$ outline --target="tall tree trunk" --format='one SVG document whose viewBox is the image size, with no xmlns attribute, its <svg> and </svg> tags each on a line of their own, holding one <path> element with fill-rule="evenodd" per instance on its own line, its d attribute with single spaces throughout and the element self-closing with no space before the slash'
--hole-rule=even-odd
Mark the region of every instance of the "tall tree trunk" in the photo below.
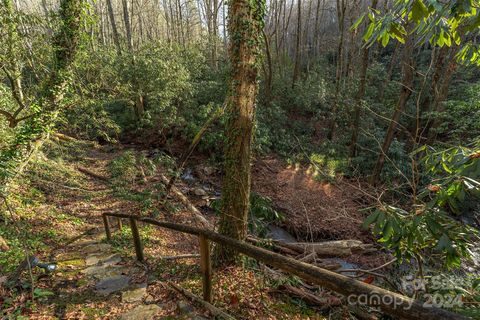
<svg viewBox="0 0 480 320">
<path fill-rule="evenodd" d="M 265 47 L 266 59 L 267 67 L 265 71 L 265 91 L 264 95 L 265 103 L 267 106 L 270 104 L 271 96 L 272 85 L 273 75 L 273 71 L 272 58 L 269 39 L 265 31 L 262 31 Z"/>
<path fill-rule="evenodd" d="M 232 68 L 230 90 L 227 100 L 227 111 L 225 157 L 225 175 L 222 196 L 222 214 L 220 219 L 219 228 L 220 233 L 235 239 L 244 240 L 247 234 L 251 176 L 251 147 L 253 135 L 254 124 L 255 104 L 257 92 L 258 59 L 261 53 L 260 47 L 262 24 L 264 16 L 264 5 L 261 1 L 231 0 L 229 8 L 229 33 L 231 37 L 229 52 Z M 216 263 L 220 265 L 235 263 L 237 259 L 237 253 L 227 246 L 217 245 L 215 255 Z"/>
<path fill-rule="evenodd" d="M 392 80 L 393 71 L 396 64 L 398 54 L 400 50 L 400 43 L 396 42 L 394 50 L 387 70 L 387 75 L 386 80 L 388 81 L 383 81 L 381 82 L 378 90 L 379 96 L 379 101 L 383 102 L 385 93 L 385 85 Z"/>
<path fill-rule="evenodd" d="M 136 57 L 133 42 L 133 38 L 131 20 L 131 15 L 130 13 L 128 0 L 122 0 L 123 12 L 125 28 L 126 33 L 127 37 L 127 46 L 130 53 L 132 57 L 132 66 L 135 72 Z M 134 107 L 135 113 L 137 120 L 140 120 L 143 116 L 145 109 L 144 98 L 140 91 L 140 86 L 137 77 L 134 73 L 133 77 L 132 84 L 135 91 L 134 103 Z"/>
<path fill-rule="evenodd" d="M 337 49 L 337 64 L 336 68 L 335 89 L 335 93 L 333 105 L 327 138 L 331 140 L 334 138 L 339 106 L 340 95 L 343 65 L 343 58 L 344 54 L 343 47 L 344 40 L 345 18 L 346 5 L 345 0 L 337 0 L 337 11 L 340 37 Z"/>
<path fill-rule="evenodd" d="M 295 55 L 294 68 L 293 73 L 292 84 L 292 88 L 294 88 L 296 82 L 298 77 L 300 65 L 301 36 L 302 30 L 301 20 L 302 18 L 301 11 L 301 7 L 302 5 L 301 0 L 297 0 L 297 23 L 296 36 Z"/>
<path fill-rule="evenodd" d="M 412 121 L 411 131 L 411 135 L 414 139 L 414 147 L 420 144 L 423 138 L 423 131 L 427 125 L 427 119 L 423 116 L 431 110 L 432 101 L 438 95 L 440 80 L 444 74 L 445 66 L 445 59 L 450 47 L 444 46 L 437 51 L 433 48 L 431 58 L 431 65 L 434 70 L 433 74 L 431 77 L 430 82 L 429 91 L 421 89 L 419 92 L 420 98 L 417 117 Z"/>
<path fill-rule="evenodd" d="M 400 94 L 398 102 L 393 114 L 383 143 L 370 181 L 372 185 L 375 185 L 378 181 L 384 165 L 385 159 L 394 137 L 396 129 L 402 113 L 405 109 L 406 104 L 410 96 L 411 96 L 414 77 L 413 47 L 414 47 L 413 40 L 414 42 L 413 35 L 410 35 L 407 40 L 404 49 L 402 61 L 402 74 L 403 74 Z"/>
<path fill-rule="evenodd" d="M 322 0 L 322 6 L 320 8 L 320 2 L 321 0 L 317 0 L 317 5 L 315 18 L 314 37 L 314 53 L 319 55 L 320 51 L 320 23 L 323 19 L 324 14 L 325 10 L 325 4 L 326 0 Z"/>
<path fill-rule="evenodd" d="M 212 49 L 212 61 L 214 69 L 218 69 L 218 17 L 219 5 L 218 0 L 212 0 L 213 5 L 212 20 L 212 40 L 213 40 L 211 44 L 212 46 L 211 51 Z"/>
<path fill-rule="evenodd" d="M 358 90 L 355 99 L 354 112 L 354 116 L 352 126 L 352 133 L 350 145 L 350 158 L 355 157 L 357 152 L 357 146 L 359 131 L 360 120 L 361 110 L 361 105 L 365 95 L 366 85 L 366 79 L 369 61 L 370 48 L 367 46 L 362 49 L 362 57 L 360 75 L 360 81 Z M 372 0 L 371 8 L 376 9 L 379 0 Z"/>
<path fill-rule="evenodd" d="M 459 49 L 458 45 L 450 48 L 450 52 L 442 74 L 441 79 L 437 85 L 437 89 L 434 93 L 434 98 L 430 110 L 436 112 L 443 112 L 443 103 L 448 96 L 451 81 L 454 74 L 458 66 L 456 59 L 456 55 Z M 436 134 L 430 130 L 437 128 L 441 123 L 440 118 L 436 117 L 432 120 L 428 121 L 424 130 L 423 136 L 427 138 L 427 143 L 429 144 L 434 142 L 436 138 Z"/>
<path fill-rule="evenodd" d="M 122 0 L 123 13 L 125 28 L 127 39 L 127 46 L 130 52 L 133 52 L 133 43 L 132 30 L 130 18 L 129 7 L 128 0 Z"/>
<path fill-rule="evenodd" d="M 312 5 L 313 1 L 311 0 L 309 2 L 308 9 L 307 13 L 305 17 L 304 30 L 304 38 L 303 42 L 304 54 L 304 58 L 306 62 L 306 68 L 307 72 L 309 71 L 310 67 L 310 47 L 309 43 L 310 35 L 309 29 L 311 16 L 312 9 Z"/>
</svg>

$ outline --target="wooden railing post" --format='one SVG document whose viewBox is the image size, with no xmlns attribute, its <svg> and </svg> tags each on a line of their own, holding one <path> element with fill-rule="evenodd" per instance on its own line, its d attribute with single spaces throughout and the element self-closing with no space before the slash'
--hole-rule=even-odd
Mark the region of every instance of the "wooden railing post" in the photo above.
<svg viewBox="0 0 480 320">
<path fill-rule="evenodd" d="M 117 220 L 118 225 L 118 229 L 121 231 L 123 226 L 122 225 L 122 219 L 118 217 Z"/>
<path fill-rule="evenodd" d="M 107 215 L 103 214 L 102 216 L 105 230 L 107 240 L 110 241 L 111 239 L 111 233 L 110 229 L 109 220 Z"/>
<path fill-rule="evenodd" d="M 143 248 L 140 237 L 137 224 L 137 220 L 134 218 L 129 218 L 130 222 L 130 225 L 135 247 L 136 255 L 138 261 L 143 262 L 144 260 Z"/>
<path fill-rule="evenodd" d="M 206 237 L 200 234 L 199 238 L 200 250 L 201 270 L 203 278 L 203 299 L 211 304 L 212 301 L 212 271 L 210 255 L 210 250 L 208 241 Z"/>
</svg>

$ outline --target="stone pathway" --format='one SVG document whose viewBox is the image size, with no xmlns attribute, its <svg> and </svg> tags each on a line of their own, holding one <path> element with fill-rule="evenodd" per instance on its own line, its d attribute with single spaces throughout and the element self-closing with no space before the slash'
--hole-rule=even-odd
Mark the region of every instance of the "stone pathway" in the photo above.
<svg viewBox="0 0 480 320">
<path fill-rule="evenodd" d="M 148 283 L 137 283 L 134 279 L 135 275 L 140 274 L 145 271 L 139 266 L 127 266 L 123 258 L 108 244 L 102 242 L 103 233 L 90 234 L 68 245 L 64 253 L 58 255 L 56 259 L 58 266 L 58 275 L 67 279 L 72 275 L 76 275 L 76 286 L 91 288 L 92 300 L 121 296 L 121 303 L 137 304 L 132 309 L 120 315 L 119 319 L 127 320 L 144 319 L 172 319 L 172 316 L 163 317 L 158 315 L 162 310 L 162 304 L 152 303 L 153 298 L 147 294 Z M 195 308 L 188 302 L 182 300 L 177 302 L 178 317 L 173 318 L 190 319 L 205 319 L 195 314 Z M 68 300 L 68 294 L 63 299 Z"/>
</svg>

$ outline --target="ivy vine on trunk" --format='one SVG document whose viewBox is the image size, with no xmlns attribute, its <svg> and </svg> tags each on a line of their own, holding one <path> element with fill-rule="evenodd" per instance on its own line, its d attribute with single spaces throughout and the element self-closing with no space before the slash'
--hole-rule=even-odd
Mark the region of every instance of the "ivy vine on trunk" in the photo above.
<svg viewBox="0 0 480 320">
<path fill-rule="evenodd" d="M 254 126 L 255 106 L 258 88 L 257 78 L 260 61 L 262 33 L 265 10 L 265 1 L 245 0 L 233 0 L 229 7 L 229 26 L 230 41 L 229 54 L 232 65 L 230 90 L 227 99 L 227 112 L 225 154 L 225 176 L 223 185 L 222 212 L 219 228 L 220 233 L 242 241 L 246 238 L 247 230 L 251 177 L 251 147 L 253 138 Z M 234 251 L 224 246 L 217 246 L 215 256 L 217 265 L 224 265 L 234 263 L 237 259 Z"/>
</svg>

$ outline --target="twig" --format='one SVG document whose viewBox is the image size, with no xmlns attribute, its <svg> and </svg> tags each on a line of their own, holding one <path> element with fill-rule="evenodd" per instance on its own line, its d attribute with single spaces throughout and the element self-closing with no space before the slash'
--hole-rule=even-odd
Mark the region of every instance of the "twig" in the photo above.
<svg viewBox="0 0 480 320">
<path fill-rule="evenodd" d="M 390 261 L 378 267 L 371 269 L 367 270 L 359 269 L 347 269 L 339 270 L 339 272 L 352 272 L 369 273 L 374 272 L 381 269 L 386 267 L 397 261 L 397 258 L 395 258 Z"/>
</svg>

